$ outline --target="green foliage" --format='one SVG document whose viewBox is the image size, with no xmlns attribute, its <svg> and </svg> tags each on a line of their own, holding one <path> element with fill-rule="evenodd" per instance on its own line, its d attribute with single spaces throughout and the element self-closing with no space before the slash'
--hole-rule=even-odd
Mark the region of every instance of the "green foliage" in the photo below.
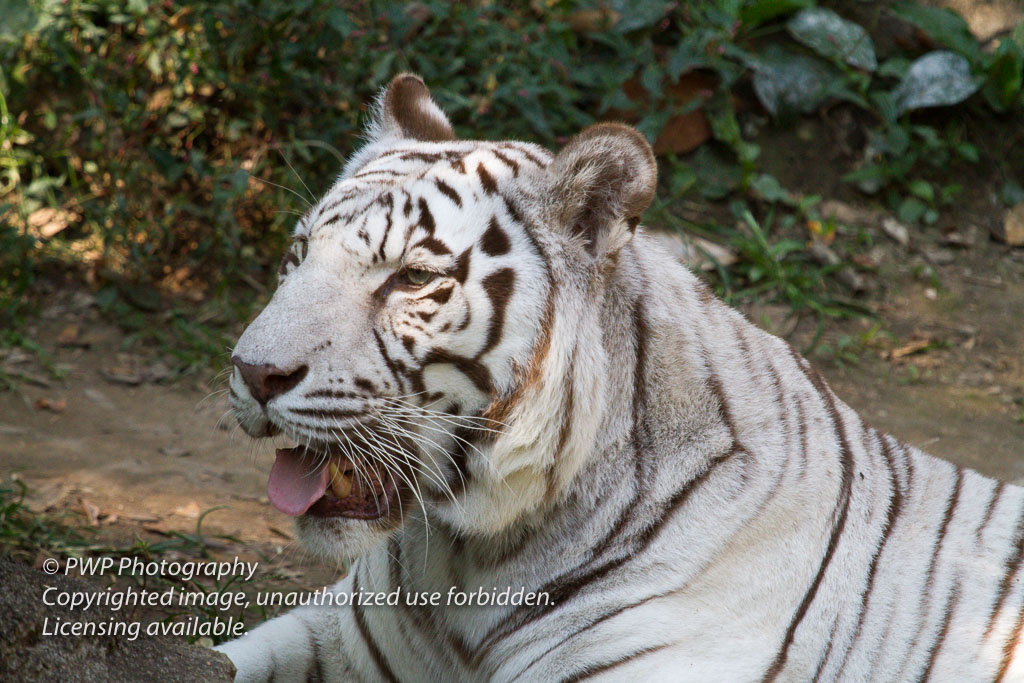
<svg viewBox="0 0 1024 683">
<path fill-rule="evenodd" d="M 785 190 L 759 169 L 760 148 L 744 137 L 733 99 L 749 78 L 762 99 L 768 82 L 790 116 L 836 97 L 869 111 L 878 121 L 861 166 L 849 177 L 871 191 L 885 191 L 900 214 L 931 221 L 954 190 L 920 168 L 940 168 L 950 159 L 978 160 L 978 151 L 957 131 L 940 133 L 903 112 L 893 93 L 914 69 L 913 55 L 897 56 L 874 67 L 874 48 L 863 28 L 806 0 L 697 0 L 693 2 L 549 0 L 528 3 L 367 0 L 196 0 L 11 0 L 2 4 L 5 22 L 0 31 L 0 328 L 17 327 L 25 317 L 34 285 L 44 273 L 69 270 L 88 280 L 104 310 L 143 340 L 180 350 L 183 369 L 195 368 L 224 346 L 224 327 L 243 318 L 273 284 L 276 262 L 297 212 L 329 186 L 347 155 L 357 144 L 368 105 L 384 83 L 400 70 L 420 72 L 462 136 L 527 139 L 554 146 L 598 118 L 627 118 L 653 141 L 670 117 L 700 107 L 706 113 L 715 142 L 700 149 L 689 162 L 671 161 L 670 192 L 699 191 L 714 199 L 742 193 L 787 210 Z M 1006 39 L 991 54 L 982 50 L 954 13 L 900 2 L 890 10 L 966 60 L 988 106 L 1017 116 L 1021 103 L 1022 40 Z M 678 102 L 668 85 L 697 69 L 715 84 L 689 102 Z M 821 26 L 837 26 L 843 41 L 822 39 Z"/>
<path fill-rule="evenodd" d="M 723 294 L 727 301 L 757 300 L 786 303 L 795 314 L 810 314 L 817 322 L 817 333 L 807 351 L 817 347 L 826 319 L 871 316 L 870 310 L 838 294 L 829 277 L 840 269 L 850 267 L 845 263 L 822 266 L 808 256 L 805 241 L 785 238 L 771 239 L 775 212 L 770 211 L 762 225 L 742 203 L 733 204 L 733 211 L 742 222 L 743 229 L 736 231 L 731 240 L 737 250 L 739 259 L 733 271 L 725 276 Z M 797 219 L 788 213 L 780 222 L 779 231 L 786 235 L 786 229 Z"/>
</svg>

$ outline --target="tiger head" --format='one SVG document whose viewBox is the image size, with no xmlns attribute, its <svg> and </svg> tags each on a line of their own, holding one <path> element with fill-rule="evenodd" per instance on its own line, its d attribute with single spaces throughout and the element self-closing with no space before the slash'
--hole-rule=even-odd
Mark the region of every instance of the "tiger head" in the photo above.
<svg viewBox="0 0 1024 683">
<path fill-rule="evenodd" d="M 350 159 L 333 188 L 299 220 L 272 299 L 243 333 L 234 350 L 229 400 L 243 429 L 254 438 L 282 435 L 297 445 L 278 449 L 266 489 L 272 505 L 296 519 L 305 544 L 331 557 L 358 557 L 418 514 L 462 534 L 498 535 L 538 517 L 566 496 L 595 445 L 604 412 L 601 368 L 610 362 L 601 342 L 599 315 L 605 280 L 616 270 L 616 254 L 630 239 L 655 190 L 656 166 L 648 143 L 633 129 L 619 124 L 598 124 L 582 131 L 555 156 L 535 144 L 460 140 L 418 76 L 402 74 L 380 95 L 366 145 Z"/>
</svg>

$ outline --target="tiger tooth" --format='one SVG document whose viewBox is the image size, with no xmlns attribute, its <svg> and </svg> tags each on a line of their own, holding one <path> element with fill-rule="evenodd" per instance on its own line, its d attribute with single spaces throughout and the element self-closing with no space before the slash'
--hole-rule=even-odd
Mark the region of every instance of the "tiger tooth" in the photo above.
<svg viewBox="0 0 1024 683">
<path fill-rule="evenodd" d="M 330 488 L 335 497 L 341 499 L 350 495 L 352 488 L 352 483 L 349 475 L 340 471 L 336 464 L 332 461 L 329 465 L 330 483 Z"/>
</svg>

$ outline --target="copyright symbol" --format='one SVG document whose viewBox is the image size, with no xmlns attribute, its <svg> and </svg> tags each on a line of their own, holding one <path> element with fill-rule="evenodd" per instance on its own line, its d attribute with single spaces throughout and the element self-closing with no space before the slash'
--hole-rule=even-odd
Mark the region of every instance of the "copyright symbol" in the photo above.
<svg viewBox="0 0 1024 683">
<path fill-rule="evenodd" d="M 43 562 L 42 567 L 43 571 L 48 574 L 52 575 L 57 574 L 60 568 L 58 559 L 52 558 L 48 558 Z"/>
</svg>

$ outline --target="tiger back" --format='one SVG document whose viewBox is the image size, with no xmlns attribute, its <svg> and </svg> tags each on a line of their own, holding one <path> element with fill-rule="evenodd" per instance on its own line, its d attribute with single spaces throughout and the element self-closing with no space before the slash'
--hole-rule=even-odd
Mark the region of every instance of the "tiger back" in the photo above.
<svg viewBox="0 0 1024 683">
<path fill-rule="evenodd" d="M 274 297 L 234 348 L 231 402 L 242 428 L 257 439 L 282 434 L 297 445 L 279 450 L 267 484 L 270 501 L 295 519 L 304 544 L 327 557 L 352 561 L 347 577 L 331 589 L 332 604 L 300 607 L 219 648 L 237 664 L 238 680 L 378 680 L 955 681 L 1022 680 L 1024 491 L 932 457 L 872 428 L 837 398 L 813 368 L 784 342 L 749 323 L 647 237 L 638 219 L 655 194 L 656 166 L 647 142 L 628 126 L 598 123 L 571 139 L 556 155 L 528 143 L 459 140 L 419 78 L 404 73 L 381 94 L 366 145 L 350 160 L 333 188 L 300 220 Z M 399 595 L 394 605 L 364 604 L 359 595 Z"/>
</svg>

